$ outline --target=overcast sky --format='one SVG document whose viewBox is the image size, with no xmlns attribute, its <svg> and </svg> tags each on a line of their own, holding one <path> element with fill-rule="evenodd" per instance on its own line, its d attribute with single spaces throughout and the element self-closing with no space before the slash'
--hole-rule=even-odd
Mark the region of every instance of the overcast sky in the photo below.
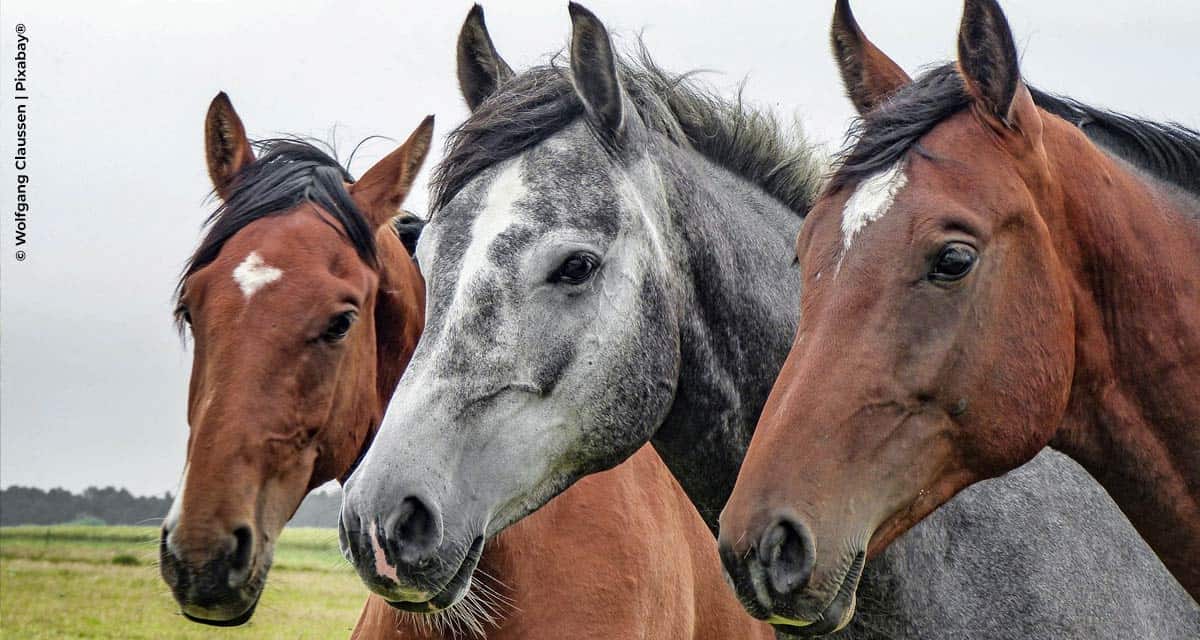
<svg viewBox="0 0 1200 640">
<path fill-rule="evenodd" d="M 173 490 L 183 464 L 186 438 L 185 401 L 191 354 L 174 334 L 170 319 L 172 286 L 209 210 L 201 122 L 215 92 L 227 90 L 253 137 L 286 132 L 328 137 L 334 124 L 344 154 L 365 135 L 380 134 L 402 140 L 428 113 L 436 113 L 439 138 L 466 115 L 454 79 L 454 41 L 470 3 L 445 1 L 127 2 L 5 0 L 0 11 L 0 146 L 3 163 L 0 256 L 0 483 L 70 488 L 114 484 L 142 494 Z M 711 69 L 708 81 L 726 93 L 748 76 L 746 98 L 800 121 L 811 137 L 835 149 L 851 117 L 827 47 L 832 0 L 707 2 L 594 0 L 586 3 L 626 45 L 641 31 L 656 59 L 669 70 Z M 1123 0 L 1004 0 L 1023 55 L 1023 72 L 1037 86 L 1097 104 L 1200 128 L 1200 2 L 1190 0 L 1133 3 Z M 952 56 L 961 6 L 959 0 L 855 0 L 855 11 L 870 37 L 910 72 Z M 566 44 L 570 25 L 565 0 L 485 2 L 489 28 L 502 55 L 519 71 Z M 16 23 L 24 23 L 29 41 L 31 200 L 25 262 L 16 262 L 13 234 L 15 128 L 11 84 Z M 380 141 L 361 151 L 352 170 L 357 176 L 393 146 Z M 423 179 L 407 206 L 423 212 L 426 201 Z"/>
</svg>

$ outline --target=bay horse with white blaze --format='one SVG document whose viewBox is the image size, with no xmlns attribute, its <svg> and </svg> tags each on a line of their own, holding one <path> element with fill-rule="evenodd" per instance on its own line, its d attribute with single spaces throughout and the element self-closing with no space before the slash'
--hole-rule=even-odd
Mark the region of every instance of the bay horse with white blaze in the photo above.
<svg viewBox="0 0 1200 640">
<path fill-rule="evenodd" d="M 811 624 L 832 606 L 852 607 L 862 564 L 961 490 L 1023 464 L 1048 445 L 1073 456 L 1101 483 L 1188 593 L 1200 596 L 1200 135 L 1181 126 L 1150 123 L 1031 90 L 1020 78 L 1017 49 L 1004 14 L 994 0 L 967 0 L 958 39 L 958 60 L 912 80 L 862 36 L 842 0 L 834 24 L 834 47 L 851 97 L 863 113 L 856 143 L 850 147 L 795 243 L 802 274 L 801 319 L 795 342 L 768 401 L 721 524 L 722 555 L 745 600 L 787 624 Z M 1200 613 L 1193 609 L 1190 625 L 1170 637 L 1197 637 Z"/>
<path fill-rule="evenodd" d="M 407 143 L 354 182 L 338 164 L 315 147 L 290 140 L 269 141 L 257 159 L 239 118 L 224 93 L 213 99 L 204 125 L 208 170 L 222 204 L 210 218 L 207 235 L 188 262 L 178 288 L 176 318 L 195 340 L 188 415 L 190 429 L 187 460 L 179 493 L 163 525 L 160 549 L 162 574 L 189 620 L 230 626 L 250 619 L 264 585 L 276 538 L 307 492 L 331 479 L 344 477 L 374 434 L 385 401 L 415 347 L 422 326 L 424 282 L 391 223 L 427 152 L 433 121 L 424 122 Z"/>
<path fill-rule="evenodd" d="M 295 141 L 271 141 L 256 160 L 239 118 L 223 93 L 212 102 L 206 127 L 210 174 L 225 204 L 214 215 L 208 235 L 187 266 L 180 288 L 178 315 L 195 336 L 188 463 L 181 492 L 163 528 L 162 571 L 188 619 L 230 626 L 250 619 L 270 568 L 272 542 L 307 492 L 331 479 L 344 479 L 374 435 L 385 402 L 408 361 L 423 327 L 424 284 L 397 231 L 412 245 L 420 225 L 394 217 L 429 147 L 432 119 L 356 182 L 331 158 L 315 148 Z M 771 637 L 770 628 L 749 618 L 725 587 L 711 534 L 655 453 L 647 448 L 624 465 L 571 489 L 540 513 L 497 537 L 483 551 L 478 572 L 464 577 L 464 590 L 451 600 L 421 607 L 422 613 L 399 612 L 377 596 L 370 597 L 352 637 L 418 640 L 557 638 L 568 628 L 581 638 L 648 637 L 686 640 Z M 648 494 L 656 496 L 655 508 L 645 513 L 623 514 L 617 506 Z M 652 604 L 656 615 L 642 615 Z"/>
<path fill-rule="evenodd" d="M 714 533 L 756 423 L 796 331 L 799 275 L 792 265 L 796 234 L 821 185 L 824 160 L 762 110 L 713 94 L 688 76 L 668 73 L 644 56 L 636 62 L 617 55 L 604 25 L 584 7 L 570 5 L 572 39 L 567 56 L 517 74 L 500 58 L 475 7 L 461 33 L 457 72 L 471 115 L 451 136 L 446 157 L 437 169 L 431 218 L 417 249 L 428 292 L 426 330 L 389 406 L 378 436 L 346 487 L 342 526 L 366 585 L 391 600 L 422 603 L 458 588 L 457 577 L 475 566 L 474 547 L 542 515 L 558 491 L 570 491 L 652 443 Z M 1048 452 L 1017 474 L 970 489 L 876 560 L 863 576 L 860 612 L 839 638 L 1006 639 L 1171 637 L 1197 617 L 1195 607 L 1100 488 L 1072 461 Z M 614 518 L 654 509 L 660 497 L 648 490 L 639 498 L 610 506 Z M 829 633 L 845 622 L 833 614 L 828 621 L 788 631 L 802 636 Z"/>
</svg>

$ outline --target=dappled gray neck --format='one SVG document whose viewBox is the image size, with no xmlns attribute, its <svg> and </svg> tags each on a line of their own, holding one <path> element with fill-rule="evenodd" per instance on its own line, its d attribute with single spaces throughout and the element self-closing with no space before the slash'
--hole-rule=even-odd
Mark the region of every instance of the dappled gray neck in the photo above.
<svg viewBox="0 0 1200 640">
<path fill-rule="evenodd" d="M 756 422 L 795 333 L 799 304 L 799 272 L 793 265 L 795 240 L 802 218 L 756 186 L 688 150 L 664 145 L 652 153 L 666 184 L 672 231 L 681 239 L 680 274 L 680 371 L 675 401 L 652 442 L 715 533 L 720 510 L 730 494 Z"/>
</svg>

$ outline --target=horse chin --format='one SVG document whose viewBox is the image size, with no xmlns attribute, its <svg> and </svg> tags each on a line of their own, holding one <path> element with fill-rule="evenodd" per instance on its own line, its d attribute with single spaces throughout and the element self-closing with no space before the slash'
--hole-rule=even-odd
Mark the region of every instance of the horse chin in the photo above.
<svg viewBox="0 0 1200 640">
<path fill-rule="evenodd" d="M 481 558 L 485 539 L 481 536 L 475 539 L 458 569 L 452 577 L 439 592 L 427 600 L 418 602 L 385 600 L 395 609 L 412 613 L 432 614 L 449 609 L 464 599 L 470 591 L 472 585 L 474 573 Z"/>
<path fill-rule="evenodd" d="M 201 624 L 218 627 L 230 627 L 239 626 L 249 621 L 253 616 L 260 598 L 256 596 L 246 609 L 240 613 L 228 618 L 222 617 L 221 613 L 205 608 L 187 606 L 181 608 L 182 615 L 189 621 Z"/>
</svg>

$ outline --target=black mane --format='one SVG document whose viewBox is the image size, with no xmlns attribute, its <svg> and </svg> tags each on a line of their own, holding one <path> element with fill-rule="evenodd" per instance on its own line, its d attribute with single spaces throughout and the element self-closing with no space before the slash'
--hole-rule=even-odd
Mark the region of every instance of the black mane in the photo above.
<svg viewBox="0 0 1200 640">
<path fill-rule="evenodd" d="M 410 255 L 415 258 L 416 247 L 420 236 L 426 224 L 425 220 L 407 210 L 403 210 L 399 216 L 393 218 L 392 223 L 393 229 Z"/>
<path fill-rule="evenodd" d="M 1178 123 L 1162 123 L 1139 119 L 1127 115 L 1088 106 L 1070 98 L 1045 93 L 1031 87 L 1030 91 L 1037 106 L 1077 126 L 1096 144 L 1149 173 L 1196 195 L 1200 195 L 1200 133 Z"/>
<path fill-rule="evenodd" d="M 968 107 L 971 100 L 955 64 L 949 63 L 930 70 L 899 91 L 876 109 L 859 119 L 848 134 L 849 144 L 839 156 L 838 166 L 830 182 L 832 189 L 850 185 L 893 165 L 914 148 L 920 151 L 918 141 L 943 120 Z M 1178 124 L 1162 124 L 1088 106 L 1071 99 L 1052 95 L 1030 87 L 1035 103 L 1041 108 L 1074 124 L 1097 145 L 1157 177 L 1193 193 L 1200 193 L 1200 133 Z"/>
<path fill-rule="evenodd" d="M 304 202 L 310 202 L 328 212 L 341 227 L 336 230 L 346 237 L 363 260 L 374 266 L 378 264 L 373 231 L 343 185 L 354 182 L 352 176 L 334 158 L 310 143 L 293 139 L 272 139 L 254 143 L 260 152 L 258 159 L 240 172 L 233 180 L 232 194 L 205 222 L 207 234 L 186 264 L 176 289 L 177 298 L 182 292 L 183 284 L 189 276 L 215 260 L 223 246 L 229 239 L 249 224 L 263 218 L 284 213 Z"/>
<path fill-rule="evenodd" d="M 643 48 L 635 62 L 619 56 L 616 63 L 623 89 L 635 108 L 629 116 L 639 117 L 644 126 L 679 146 L 691 147 L 714 162 L 752 182 L 801 215 L 807 213 L 819 189 L 825 165 L 812 146 L 798 136 L 790 135 L 769 112 L 748 107 L 739 100 L 730 101 L 715 95 L 683 75 L 670 74 L 655 65 Z M 585 109 L 573 86 L 569 70 L 553 62 L 524 72 L 501 84 L 448 138 L 446 155 L 433 174 L 431 216 L 442 208 L 481 171 L 521 153 L 557 133 L 583 115 Z"/>
</svg>

